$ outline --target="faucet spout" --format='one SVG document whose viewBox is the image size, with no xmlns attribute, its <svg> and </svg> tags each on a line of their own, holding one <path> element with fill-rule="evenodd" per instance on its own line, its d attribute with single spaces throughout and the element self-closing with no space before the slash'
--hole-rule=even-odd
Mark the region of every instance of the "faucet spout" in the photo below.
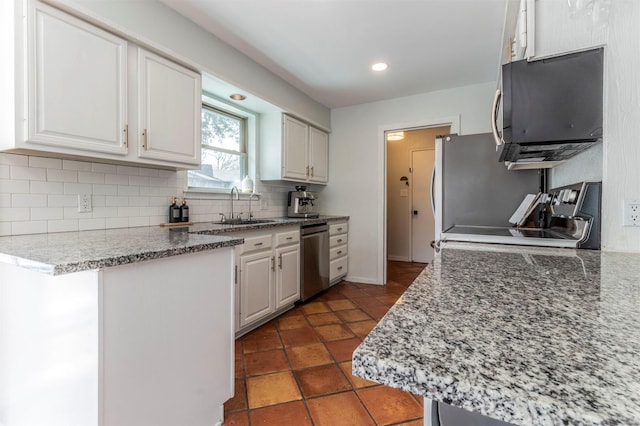
<svg viewBox="0 0 640 426">
<path fill-rule="evenodd" d="M 250 221 L 253 217 L 252 209 L 251 207 L 251 203 L 252 199 L 259 199 L 259 197 L 254 193 L 252 193 L 249 197 L 249 219 Z"/>
<path fill-rule="evenodd" d="M 236 195 L 235 199 L 238 200 L 239 200 L 239 191 L 237 187 L 235 186 L 234 185 L 231 189 L 230 193 L 231 209 L 231 219 L 234 219 L 233 206 L 234 196 L 233 198 L 234 190 Z"/>
</svg>

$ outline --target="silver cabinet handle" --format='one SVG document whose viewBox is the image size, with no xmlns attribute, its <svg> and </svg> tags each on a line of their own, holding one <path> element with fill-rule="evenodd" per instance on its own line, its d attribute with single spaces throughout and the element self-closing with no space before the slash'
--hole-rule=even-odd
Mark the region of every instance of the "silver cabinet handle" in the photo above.
<svg viewBox="0 0 640 426">
<path fill-rule="evenodd" d="M 287 237 L 286 240 L 291 240 L 294 238 L 292 237 Z"/>
<path fill-rule="evenodd" d="M 126 147 L 128 147 L 128 125 L 125 125 L 125 126 L 123 130 L 123 145 Z"/>
<path fill-rule="evenodd" d="M 278 259 L 278 265 L 279 269 L 282 269 L 282 254 L 279 254 Z"/>
<path fill-rule="evenodd" d="M 338 255 L 342 254 L 342 251 L 338 251 L 337 253 Z"/>
<path fill-rule="evenodd" d="M 309 176 L 309 166 L 306 166 L 306 176 Z"/>
<path fill-rule="evenodd" d="M 344 228 L 340 227 L 336 229 L 339 231 L 343 231 L 341 230 Z"/>
<path fill-rule="evenodd" d="M 338 239 L 337 242 L 339 243 L 343 241 L 342 239 Z"/>
<path fill-rule="evenodd" d="M 258 242 L 260 243 L 254 243 L 254 246 L 257 246 L 255 247 L 263 245 L 263 242 Z"/>
<path fill-rule="evenodd" d="M 143 141 L 143 147 L 146 151 L 147 149 L 147 131 L 146 127 L 143 131 L 142 135 Z"/>
<path fill-rule="evenodd" d="M 340 266 L 336 269 L 341 270 L 344 268 L 341 266 Z"/>
<path fill-rule="evenodd" d="M 310 176 L 313 177 L 314 177 L 314 168 L 315 167 L 311 166 L 310 171 Z"/>
<path fill-rule="evenodd" d="M 271 259 L 271 267 L 272 271 L 275 271 L 275 256 L 272 256 Z"/>
</svg>

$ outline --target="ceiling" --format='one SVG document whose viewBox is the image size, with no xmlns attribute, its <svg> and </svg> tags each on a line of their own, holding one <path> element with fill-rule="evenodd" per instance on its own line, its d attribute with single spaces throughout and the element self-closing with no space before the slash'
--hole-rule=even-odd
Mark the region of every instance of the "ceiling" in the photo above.
<svg viewBox="0 0 640 426">
<path fill-rule="evenodd" d="M 498 72 L 506 0 L 160 0 L 165 4 L 209 31 L 325 106 L 335 108 L 496 80 Z M 377 61 L 388 62 L 389 68 L 383 72 L 373 72 L 370 67 Z"/>
</svg>

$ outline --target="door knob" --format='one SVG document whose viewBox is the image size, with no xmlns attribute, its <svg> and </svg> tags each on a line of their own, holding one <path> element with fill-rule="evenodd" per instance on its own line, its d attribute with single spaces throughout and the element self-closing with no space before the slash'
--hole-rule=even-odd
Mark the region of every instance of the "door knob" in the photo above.
<svg viewBox="0 0 640 426">
<path fill-rule="evenodd" d="M 418 215 L 418 210 L 413 210 L 413 215 Z"/>
</svg>

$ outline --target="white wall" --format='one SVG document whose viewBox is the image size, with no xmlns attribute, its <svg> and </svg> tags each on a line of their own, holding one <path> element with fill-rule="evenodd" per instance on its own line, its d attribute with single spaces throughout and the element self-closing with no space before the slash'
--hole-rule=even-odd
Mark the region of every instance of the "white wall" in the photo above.
<svg viewBox="0 0 640 426">
<path fill-rule="evenodd" d="M 323 192 L 323 213 L 350 215 L 349 256 L 349 280 L 368 283 L 383 283 L 383 277 L 380 262 L 384 262 L 382 248 L 384 231 L 380 221 L 383 206 L 384 164 L 380 154 L 380 146 L 384 142 L 381 128 L 404 128 L 414 126 L 418 123 L 431 123 L 447 117 L 460 116 L 460 134 L 484 133 L 490 131 L 490 112 L 496 82 L 475 85 L 331 110 L 332 131 L 330 149 L 330 183 Z"/>
<path fill-rule="evenodd" d="M 597 149 L 575 158 L 552 174 L 553 184 L 577 177 L 581 169 L 587 178 L 591 178 L 602 167 L 603 192 L 602 219 L 602 246 L 604 250 L 640 252 L 640 228 L 622 227 L 622 202 L 626 199 L 640 199 L 640 145 L 638 141 L 640 130 L 640 3 L 636 0 L 593 1 L 596 6 L 605 6 L 605 14 L 599 22 L 592 20 L 593 13 L 572 13 L 567 2 L 556 0 L 536 0 L 536 56 L 544 56 L 599 45 L 605 44 L 605 79 L 604 134 L 600 165 L 594 162 L 599 158 Z"/>
</svg>

